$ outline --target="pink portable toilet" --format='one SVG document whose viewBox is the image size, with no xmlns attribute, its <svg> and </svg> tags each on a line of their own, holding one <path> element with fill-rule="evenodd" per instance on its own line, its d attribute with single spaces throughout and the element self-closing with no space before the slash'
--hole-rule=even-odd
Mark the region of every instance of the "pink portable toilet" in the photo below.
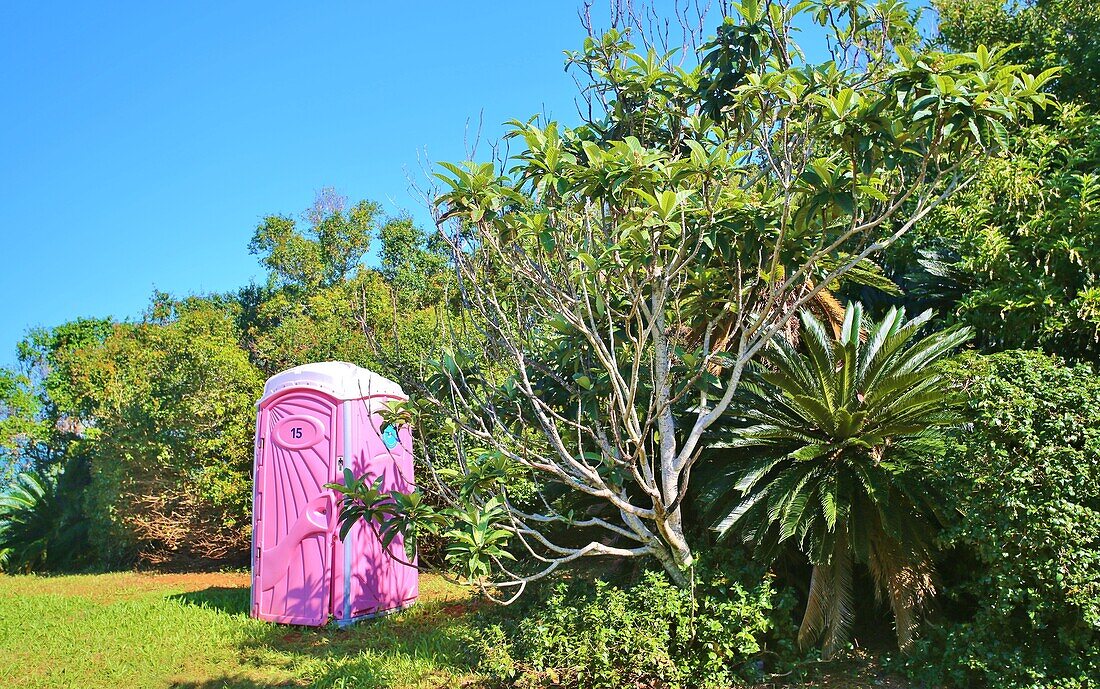
<svg viewBox="0 0 1100 689">
<path fill-rule="evenodd" d="M 411 430 L 407 427 L 395 428 L 386 424 L 379 413 L 389 401 L 406 398 L 399 385 L 373 372 L 345 362 L 325 362 L 295 367 L 269 378 L 258 406 L 254 479 L 251 616 L 274 622 L 316 626 L 325 625 L 331 618 L 341 625 L 411 605 L 418 596 L 417 570 L 409 564 L 400 535 L 384 550 L 374 529 L 360 521 L 342 542 L 338 536 L 337 514 L 339 494 L 323 486 L 329 482 L 341 482 L 345 465 L 357 476 L 382 477 L 384 490 L 411 491 L 413 477 Z"/>
</svg>

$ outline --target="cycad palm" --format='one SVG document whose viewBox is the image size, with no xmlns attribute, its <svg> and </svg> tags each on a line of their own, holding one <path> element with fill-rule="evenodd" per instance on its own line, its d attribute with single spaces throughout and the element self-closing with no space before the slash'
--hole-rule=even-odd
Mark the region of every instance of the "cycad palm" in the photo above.
<svg viewBox="0 0 1100 689">
<path fill-rule="evenodd" d="M 52 484 L 35 472 L 27 471 L 18 475 L 6 493 L 0 496 L 0 571 L 30 571 L 44 568 L 52 558 L 51 552 L 58 540 L 58 518 L 59 512 Z"/>
<path fill-rule="evenodd" d="M 935 441 L 934 427 L 953 422 L 951 395 L 943 378 L 929 367 L 969 337 L 969 330 L 958 328 L 915 338 L 932 313 L 926 312 L 906 323 L 904 311 L 891 310 L 881 322 L 863 330 L 861 306 L 848 306 L 838 339 L 810 314 L 802 314 L 801 346 L 805 354 L 779 339 L 744 387 L 751 399 L 741 408 L 741 427 L 723 447 L 754 448 L 754 458 L 729 476 L 736 499 L 719 517 L 716 528 L 722 534 L 737 532 L 772 557 L 784 543 L 797 543 L 813 564 L 808 603 L 799 634 L 800 645 L 807 646 L 823 638 L 823 657 L 829 657 L 847 640 L 853 619 L 852 578 L 855 563 L 867 565 L 877 585 L 876 598 L 885 595 L 893 609 L 901 649 L 908 648 L 923 601 L 934 593 L 929 549 L 938 507 L 927 479 L 928 452 Z"/>
</svg>

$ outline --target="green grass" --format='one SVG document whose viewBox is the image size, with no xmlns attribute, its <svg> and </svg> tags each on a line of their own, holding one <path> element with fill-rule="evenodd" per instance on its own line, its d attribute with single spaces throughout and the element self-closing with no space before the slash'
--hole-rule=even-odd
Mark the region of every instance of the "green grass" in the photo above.
<svg viewBox="0 0 1100 689">
<path fill-rule="evenodd" d="M 261 687 L 416 688 L 483 687 L 482 679 L 472 671 L 462 638 L 470 623 L 471 592 L 433 575 L 421 575 L 421 601 L 409 610 L 344 630 L 295 627 L 266 623 L 248 618 L 248 574 L 167 574 L 115 573 L 77 576 L 0 576 L 0 686 L 4 689 L 103 689 L 109 688 L 254 689 Z M 909 685 L 879 672 L 875 658 L 863 652 L 857 657 L 816 669 L 811 680 L 784 687 L 844 689 L 903 689 Z M 757 689 L 772 689 L 779 684 L 764 684 Z"/>
<path fill-rule="evenodd" d="M 461 635 L 468 622 L 469 592 L 434 576 L 421 576 L 421 603 L 406 611 L 344 630 L 279 626 L 248 618 L 249 593 L 246 575 L 158 575 L 118 573 L 101 575 L 44 577 L 0 575 L 0 675 L 4 687 L 27 689 L 133 687 L 137 688 L 372 687 L 447 687 L 477 684 L 464 654 Z"/>
</svg>

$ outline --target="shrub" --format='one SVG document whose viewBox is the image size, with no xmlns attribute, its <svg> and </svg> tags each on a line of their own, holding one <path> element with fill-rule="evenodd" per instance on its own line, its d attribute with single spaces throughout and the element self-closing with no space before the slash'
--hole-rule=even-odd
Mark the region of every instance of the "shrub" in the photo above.
<svg viewBox="0 0 1100 689">
<path fill-rule="evenodd" d="M 80 460 L 71 460 L 64 469 L 45 474 L 30 470 L 19 473 L 0 495 L 0 572 L 70 571 L 86 566 L 90 557 L 87 540 L 87 528 L 80 510 L 79 496 L 87 482 L 87 464 Z"/>
<path fill-rule="evenodd" d="M 935 594 L 931 550 L 942 502 L 928 480 L 928 471 L 942 445 L 941 430 L 957 422 L 950 383 L 936 368 L 936 363 L 970 336 L 966 327 L 919 335 L 932 315 L 931 310 L 906 320 L 905 311 L 892 308 L 880 322 L 865 322 L 861 303 L 849 304 L 840 328 L 834 333 L 808 311 L 802 312 L 799 347 L 778 338 L 746 376 L 744 401 L 730 415 L 734 424 L 727 439 L 717 433 L 707 460 L 718 474 L 704 484 L 703 501 L 715 516 L 716 532 L 752 543 L 754 556 L 770 563 L 786 548 L 796 547 L 813 565 L 798 641 L 805 648 L 821 641 L 822 659 L 828 659 L 849 642 L 855 616 L 855 569 L 864 567 L 871 574 L 876 599 L 890 603 L 900 649 L 907 650 L 917 630 L 927 601 Z M 744 449 L 757 450 L 746 457 Z"/>
<path fill-rule="evenodd" d="M 989 159 L 971 185 L 930 215 L 889 259 L 905 275 L 899 276 L 909 295 L 922 309 L 929 307 L 975 329 L 977 346 L 987 351 L 1037 347 L 1075 361 L 1100 361 L 1100 242 L 1095 241 L 1100 220 L 1100 180 L 1094 172 L 1100 165 L 1100 116 L 1067 106 L 1052 121 L 1030 127 L 1013 141 L 1013 155 Z"/>
<path fill-rule="evenodd" d="M 956 448 L 941 461 L 960 514 L 941 539 L 949 555 L 945 564 L 945 620 L 919 644 L 908 664 L 911 673 L 932 684 L 966 687 L 1094 687 L 1100 677 L 1100 377 L 1086 366 L 1065 367 L 1059 359 L 1037 352 L 1011 351 L 990 356 L 966 355 L 951 367 L 950 374 L 967 395 L 971 424 L 959 433 Z"/>
<path fill-rule="evenodd" d="M 65 359 L 74 396 L 86 407 L 86 417 L 93 420 L 72 450 L 89 457 L 91 483 L 84 497 L 90 540 L 103 566 L 127 565 L 137 556 L 145 564 L 184 566 L 213 562 L 230 563 L 247 562 L 251 523 L 251 469 L 256 400 L 262 387 L 261 375 L 238 344 L 241 333 L 234 319 L 236 310 L 202 298 L 175 299 L 159 294 L 142 322 L 117 325 L 100 344 L 68 352 Z"/>
<path fill-rule="evenodd" d="M 648 571 L 634 584 L 620 586 L 602 581 L 559 581 L 538 595 L 528 595 L 518 607 L 489 612 L 483 619 L 473 644 L 480 670 L 503 683 L 520 687 L 617 688 L 627 686 L 682 687 L 721 687 L 742 679 L 761 678 L 766 665 L 785 668 L 792 658 L 794 629 L 790 612 L 794 597 L 778 595 L 767 576 L 748 586 L 712 568 L 697 568 L 697 585 L 691 590 L 673 585 L 664 573 Z"/>
</svg>

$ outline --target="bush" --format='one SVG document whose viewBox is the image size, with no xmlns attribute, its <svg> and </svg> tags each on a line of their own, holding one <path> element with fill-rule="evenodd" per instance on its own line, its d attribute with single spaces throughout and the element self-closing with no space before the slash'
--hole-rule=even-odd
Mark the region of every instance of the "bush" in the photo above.
<svg viewBox="0 0 1100 689">
<path fill-rule="evenodd" d="M 81 513 L 79 497 L 87 483 L 87 464 L 80 460 L 70 460 L 64 469 L 45 474 L 30 470 L 19 473 L 0 495 L 0 572 L 72 571 L 86 566 L 90 559 L 86 524 Z"/>
<path fill-rule="evenodd" d="M 911 673 L 932 684 L 966 687 L 1095 687 L 1100 676 L 1100 377 L 1086 366 L 1065 367 L 1059 359 L 1037 352 L 1011 351 L 989 356 L 967 355 L 954 364 L 950 373 L 966 394 L 971 424 L 960 432 L 954 452 L 948 453 L 941 466 L 960 512 L 941 540 L 949 555 L 944 566 L 944 620 L 919 645 L 907 664 Z"/>
<path fill-rule="evenodd" d="M 1036 347 L 1074 361 L 1100 362 L 1100 242 L 1095 241 L 1100 217 L 1100 179 L 1094 173 L 1100 165 L 1100 117 L 1072 106 L 1059 110 L 1052 121 L 1032 126 L 1013 141 L 1013 155 L 989 159 L 974 182 L 926 218 L 889 258 L 912 301 L 976 328 L 976 345 L 987 352 Z"/>
<path fill-rule="evenodd" d="M 89 458 L 91 482 L 84 498 L 90 540 L 102 566 L 128 565 L 137 557 L 143 564 L 179 566 L 247 563 L 251 527 L 251 469 L 255 426 L 255 402 L 262 388 L 262 377 L 239 346 L 241 333 L 234 320 L 235 309 L 196 297 L 177 302 L 160 294 L 142 322 L 116 325 L 101 344 L 68 352 L 65 359 L 73 394 L 87 409 L 85 418 L 94 419 L 69 451 Z"/>
<path fill-rule="evenodd" d="M 632 585 L 618 586 L 602 581 L 559 582 L 540 594 L 530 595 L 517 607 L 494 611 L 484 617 L 473 644 L 480 670 L 509 686 L 540 687 L 617 688 L 627 686 L 678 687 L 722 687 L 743 679 L 761 678 L 766 666 L 786 668 L 793 657 L 792 596 L 778 596 L 769 577 L 747 586 L 710 568 L 698 568 L 695 590 L 677 588 L 663 573 L 648 571 Z"/>
</svg>

